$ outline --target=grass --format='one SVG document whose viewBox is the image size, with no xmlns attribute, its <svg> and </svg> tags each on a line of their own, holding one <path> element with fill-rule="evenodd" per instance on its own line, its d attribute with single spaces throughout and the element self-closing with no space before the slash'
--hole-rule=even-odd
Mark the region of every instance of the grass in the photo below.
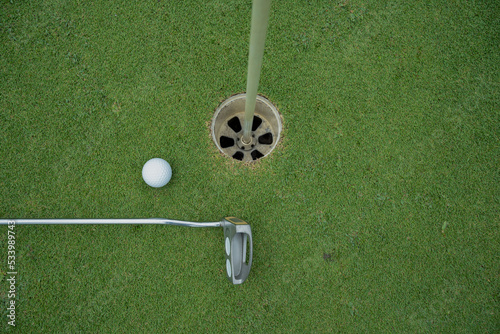
<svg viewBox="0 0 500 334">
<path fill-rule="evenodd" d="M 208 126 L 219 102 L 245 89 L 251 1 L 72 1 L 32 2 L 2 1 L 0 19 L 0 217 L 5 218 L 115 218 L 158 217 L 209 222 L 231 214 L 251 222 L 254 238 L 254 264 L 248 282 L 234 287 L 225 280 L 222 230 L 155 226 L 17 226 L 16 328 L 7 325 L 7 227 L 0 228 L 2 331 L 30 333 L 127 332 L 250 332 L 254 333 L 407 332 L 492 333 L 499 331 L 499 86 L 499 5 L 489 1 L 290 1 L 273 3 L 259 91 L 276 104 L 285 120 L 281 145 L 267 158 L 248 166 L 220 156 L 211 140 Z M 170 161 L 174 172 L 171 182 L 160 190 L 150 189 L 141 179 L 142 164 L 156 155 Z"/>
</svg>

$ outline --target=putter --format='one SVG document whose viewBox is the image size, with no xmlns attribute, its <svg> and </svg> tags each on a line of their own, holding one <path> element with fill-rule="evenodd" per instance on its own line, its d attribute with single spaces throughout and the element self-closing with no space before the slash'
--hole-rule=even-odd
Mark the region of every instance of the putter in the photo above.
<svg viewBox="0 0 500 334">
<path fill-rule="evenodd" d="M 182 226 L 195 227 L 222 227 L 224 231 L 226 263 L 226 271 L 229 281 L 234 284 L 241 284 L 246 280 L 250 272 L 252 262 L 253 252 L 252 237 L 250 225 L 244 221 L 235 217 L 226 217 L 219 222 L 192 222 L 173 220 L 160 218 L 138 219 L 0 219 L 0 225 L 6 225 L 13 222 L 16 224 L 57 224 L 137 224 L 158 224 Z"/>
</svg>

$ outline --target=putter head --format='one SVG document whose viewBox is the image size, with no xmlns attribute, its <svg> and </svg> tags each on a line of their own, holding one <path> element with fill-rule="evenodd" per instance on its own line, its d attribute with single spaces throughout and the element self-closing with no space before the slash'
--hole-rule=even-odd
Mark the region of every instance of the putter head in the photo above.
<svg viewBox="0 0 500 334">
<path fill-rule="evenodd" d="M 224 230 L 225 247 L 227 276 L 231 283 L 236 284 L 242 284 L 247 278 L 251 268 L 253 252 L 252 237 L 250 225 L 244 221 L 235 217 L 227 217 L 222 220 L 222 226 Z"/>
</svg>

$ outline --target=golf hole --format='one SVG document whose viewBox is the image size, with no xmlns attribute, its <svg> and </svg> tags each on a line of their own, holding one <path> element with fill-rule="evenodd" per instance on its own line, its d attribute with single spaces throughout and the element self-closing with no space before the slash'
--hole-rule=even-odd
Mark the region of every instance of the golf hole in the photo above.
<svg viewBox="0 0 500 334">
<path fill-rule="evenodd" d="M 251 162 L 268 156 L 274 149 L 279 141 L 282 128 L 281 117 L 276 107 L 265 97 L 258 95 L 252 124 L 252 137 L 251 141 L 246 143 L 242 141 L 245 110 L 246 93 L 234 95 L 222 102 L 216 110 L 211 127 L 211 132 L 213 140 L 219 150 L 227 156 L 239 161 L 246 162 Z"/>
</svg>

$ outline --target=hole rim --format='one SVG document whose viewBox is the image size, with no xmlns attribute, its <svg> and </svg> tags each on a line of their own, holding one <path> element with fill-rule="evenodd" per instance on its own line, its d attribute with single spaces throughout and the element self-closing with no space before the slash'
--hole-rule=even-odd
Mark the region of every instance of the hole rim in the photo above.
<svg viewBox="0 0 500 334">
<path fill-rule="evenodd" d="M 257 129 L 256 133 L 251 135 L 255 138 L 255 147 L 249 146 L 245 153 L 257 148 L 264 156 L 257 160 L 268 156 L 276 149 L 281 141 L 282 135 L 284 128 L 283 118 L 275 105 L 265 96 L 259 94 L 257 97 L 256 113 L 254 117 L 264 118 L 265 127 L 260 124 L 258 126 L 252 125 L 252 127 Z M 233 95 L 220 103 L 215 112 L 210 129 L 212 138 L 218 149 L 223 155 L 229 158 L 233 158 L 236 150 L 242 150 L 237 143 L 237 147 L 226 149 L 221 148 L 217 139 L 216 141 L 217 136 L 225 131 L 226 136 L 230 136 L 234 138 L 238 144 L 241 142 L 239 138 L 240 134 L 233 136 L 234 131 L 224 124 L 224 129 L 221 128 L 221 122 L 227 123 L 228 118 L 230 121 L 236 115 L 240 115 L 240 126 L 244 115 L 244 107 L 246 95 L 245 92 Z M 265 133 L 266 130 L 272 132 L 273 140 L 271 144 L 267 144 L 270 140 L 264 141 L 267 147 L 265 148 L 257 142 L 257 138 Z M 250 163 L 254 161 L 249 154 L 243 159 L 243 163 Z M 235 110 L 236 106 L 240 110 Z"/>
</svg>

